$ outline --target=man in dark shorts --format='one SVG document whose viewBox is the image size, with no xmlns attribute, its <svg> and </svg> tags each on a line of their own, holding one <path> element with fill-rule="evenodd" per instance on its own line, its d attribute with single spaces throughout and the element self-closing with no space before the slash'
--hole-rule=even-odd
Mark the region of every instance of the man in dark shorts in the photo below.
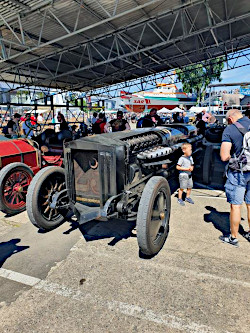
<svg viewBox="0 0 250 333">
<path fill-rule="evenodd" d="M 122 111 L 118 111 L 117 114 L 117 118 L 112 120 L 106 124 L 104 128 L 105 132 L 110 132 L 110 127 L 112 130 L 112 132 L 122 131 L 126 130 L 130 130 L 130 126 L 127 121 L 128 120 L 123 119 L 123 113 Z"/>
<path fill-rule="evenodd" d="M 220 236 L 220 240 L 224 242 L 238 247 L 238 242 L 237 238 L 239 227 L 241 220 L 241 206 L 245 200 L 247 208 L 249 231 L 245 233 L 244 237 L 250 242 L 250 165 L 248 170 L 243 172 L 235 170 L 229 167 L 227 174 L 227 180 L 225 185 L 225 189 L 227 200 L 231 204 L 230 217 L 230 226 L 231 234 L 227 236 Z M 235 123 L 239 124 L 249 131 L 250 127 L 250 120 L 248 117 L 244 117 L 240 111 L 236 109 L 232 109 L 227 112 L 226 117 L 227 120 L 230 125 L 226 127 L 223 133 L 220 153 L 222 161 L 229 161 L 234 154 L 237 158 L 242 151 L 243 141 L 243 135 L 237 127 Z"/>
</svg>

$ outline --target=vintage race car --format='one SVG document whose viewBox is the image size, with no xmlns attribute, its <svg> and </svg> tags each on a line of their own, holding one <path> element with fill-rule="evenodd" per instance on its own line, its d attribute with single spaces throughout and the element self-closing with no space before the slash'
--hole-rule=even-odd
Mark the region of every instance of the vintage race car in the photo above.
<svg viewBox="0 0 250 333">
<path fill-rule="evenodd" d="M 26 208 L 26 196 L 29 184 L 30 184 L 33 177 L 40 169 L 50 165 L 57 166 L 63 166 L 63 146 L 62 142 L 56 142 L 55 135 L 52 135 L 53 130 L 45 131 L 34 140 L 26 139 L 7 139 L 1 135 L 0 146 L 0 210 L 9 215 L 20 213 Z M 52 137 L 54 142 L 49 142 Z"/>
</svg>

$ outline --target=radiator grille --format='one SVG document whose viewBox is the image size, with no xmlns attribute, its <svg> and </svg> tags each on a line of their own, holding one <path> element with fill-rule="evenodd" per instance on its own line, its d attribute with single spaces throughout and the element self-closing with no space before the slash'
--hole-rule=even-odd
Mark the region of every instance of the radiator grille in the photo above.
<svg viewBox="0 0 250 333">
<path fill-rule="evenodd" d="M 76 201 L 83 203 L 88 206 L 100 206 L 100 190 L 99 169 L 98 152 L 93 150 L 89 151 L 80 151 L 75 151 L 73 155 L 74 179 L 74 183 L 76 195 Z"/>
</svg>

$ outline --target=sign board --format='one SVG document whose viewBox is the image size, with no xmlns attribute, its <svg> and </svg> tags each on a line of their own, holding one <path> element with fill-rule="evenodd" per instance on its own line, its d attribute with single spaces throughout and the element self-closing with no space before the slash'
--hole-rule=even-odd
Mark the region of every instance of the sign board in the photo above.
<svg viewBox="0 0 250 333">
<path fill-rule="evenodd" d="M 250 86 L 248 85 L 244 86 L 241 86 L 240 89 L 240 94 L 247 95 L 245 96 L 250 96 Z"/>
</svg>

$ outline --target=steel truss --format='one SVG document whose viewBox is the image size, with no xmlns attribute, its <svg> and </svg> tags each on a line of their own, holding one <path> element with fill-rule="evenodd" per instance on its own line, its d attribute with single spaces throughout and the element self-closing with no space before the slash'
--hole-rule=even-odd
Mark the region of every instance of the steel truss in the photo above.
<svg viewBox="0 0 250 333">
<path fill-rule="evenodd" d="M 108 85 L 100 88 L 90 90 L 86 92 L 78 92 L 79 97 L 80 99 L 84 98 L 86 99 L 90 96 L 95 96 L 95 101 L 100 101 L 104 99 L 113 99 L 121 96 L 121 91 L 126 91 L 126 93 L 133 93 L 141 91 L 146 91 L 151 89 L 156 86 L 156 84 L 169 79 L 175 84 L 180 82 L 177 77 L 173 75 L 173 71 L 163 71 L 163 72 L 152 74 L 151 75 L 127 81 L 112 85 Z M 242 67 L 249 66 L 250 64 L 250 49 L 246 49 L 248 50 L 243 50 L 227 55 L 226 62 L 223 57 L 222 60 L 225 65 L 223 72 Z M 42 87 L 32 88 L 28 87 L 29 95 L 30 99 L 34 102 L 34 105 L 38 103 L 40 105 L 48 105 L 44 104 L 44 100 L 48 99 L 51 95 L 50 89 Z M 44 93 L 44 98 L 37 99 L 36 95 L 36 91 L 40 91 Z M 67 92 L 67 90 L 63 89 L 56 94 L 63 94 Z M 6 92 L 0 92 L 0 95 L 6 93 Z M 242 64 L 242 60 L 244 60 L 244 64 Z"/>
<path fill-rule="evenodd" d="M 158 5 L 162 5 L 164 1 L 160 0 L 149 0 L 141 4 L 137 0 L 133 0 L 134 6 L 128 9 L 120 10 L 121 0 L 115 0 L 108 9 L 106 3 L 100 0 L 92 1 L 98 8 L 94 10 L 89 1 L 79 0 L 72 1 L 76 4 L 74 26 L 67 24 L 64 18 L 57 15 L 57 1 L 40 1 L 34 9 L 15 0 L 10 1 L 23 11 L 6 18 L 0 13 L 0 46 L 1 50 L 0 69 L 0 80 L 8 82 L 10 90 L 15 89 L 17 84 L 21 88 L 32 87 L 46 87 L 67 90 L 93 91 L 99 87 L 115 84 L 123 85 L 123 81 L 140 78 L 149 75 L 155 75 L 165 69 L 180 67 L 197 62 L 203 59 L 210 59 L 223 54 L 227 56 L 231 52 L 238 51 L 250 46 L 250 10 L 246 10 L 237 14 L 229 4 L 227 0 L 218 0 L 217 2 L 223 4 L 224 11 L 223 15 L 213 5 L 213 0 L 197 0 L 183 1 L 171 9 L 167 8 L 158 15 L 149 13 Z M 41 17 L 39 33 L 34 34 L 26 29 L 26 20 L 38 10 Z M 48 41 L 44 34 L 46 22 L 52 22 L 61 28 L 61 34 Z M 142 13 L 142 19 L 117 28 L 116 21 L 137 12 Z M 84 12 L 96 19 L 95 23 L 79 28 L 79 22 Z M 237 34 L 237 22 L 245 28 Z M 91 38 L 91 32 L 98 28 L 98 34 Z M 199 17 L 205 14 L 205 19 L 201 24 Z M 12 38 L 5 40 L 3 30 L 6 34 Z M 99 32 L 103 26 L 104 34 Z M 189 48 L 186 44 L 193 44 Z M 75 41 L 76 36 L 81 37 Z M 27 60 L 21 61 L 25 56 Z M 71 39 L 76 42 L 71 43 Z"/>
<path fill-rule="evenodd" d="M 132 93 L 149 90 L 156 86 L 156 84 L 165 81 L 169 78 L 173 84 L 179 83 L 177 76 L 173 78 L 173 71 L 164 71 L 159 73 L 154 74 L 144 77 L 127 81 L 112 85 L 95 89 L 90 90 L 87 92 L 81 93 L 81 97 L 96 96 L 97 99 L 99 95 L 100 96 L 106 96 L 107 99 L 112 99 L 120 96 L 121 91 L 125 91 L 128 93 Z M 227 55 L 226 61 L 222 60 L 224 62 L 225 66 L 222 72 L 228 71 L 234 69 L 243 67 L 250 66 L 250 49 L 246 49 L 248 50 L 243 50 Z M 244 64 L 239 63 L 243 58 Z"/>
</svg>

